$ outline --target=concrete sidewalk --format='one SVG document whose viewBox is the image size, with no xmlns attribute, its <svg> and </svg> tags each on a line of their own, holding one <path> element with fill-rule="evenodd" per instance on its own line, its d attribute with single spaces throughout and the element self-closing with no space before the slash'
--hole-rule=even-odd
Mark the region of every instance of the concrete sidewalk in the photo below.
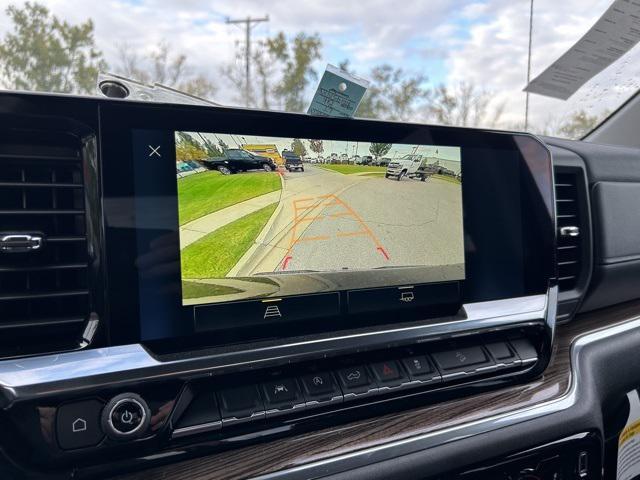
<svg viewBox="0 0 640 480">
<path fill-rule="evenodd" d="M 279 202 L 282 190 L 277 190 L 222 209 L 199 218 L 180 227 L 180 250 L 184 248 L 212 232 L 242 217 L 255 212 L 273 203 Z"/>
</svg>

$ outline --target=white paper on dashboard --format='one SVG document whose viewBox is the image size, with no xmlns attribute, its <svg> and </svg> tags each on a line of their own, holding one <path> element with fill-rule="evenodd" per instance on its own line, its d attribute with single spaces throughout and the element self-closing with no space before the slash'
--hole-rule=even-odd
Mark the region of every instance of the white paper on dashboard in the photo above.
<svg viewBox="0 0 640 480">
<path fill-rule="evenodd" d="M 629 415 L 625 426 L 620 434 L 618 444 L 618 451 L 616 476 L 617 480 L 630 480 L 640 476 L 640 400 L 637 389 L 627 393 L 628 400 L 630 405 Z"/>
<path fill-rule="evenodd" d="M 621 57 L 640 41 L 640 0 L 615 0 L 607 10 L 580 40 L 576 43 L 563 55 L 525 87 L 524 91 L 565 100 L 575 93 L 585 83 Z"/>
</svg>

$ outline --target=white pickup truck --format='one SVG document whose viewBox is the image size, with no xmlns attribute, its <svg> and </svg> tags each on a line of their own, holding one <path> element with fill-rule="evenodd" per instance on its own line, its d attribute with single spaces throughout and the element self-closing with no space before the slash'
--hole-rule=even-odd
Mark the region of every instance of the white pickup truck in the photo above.
<svg viewBox="0 0 640 480">
<path fill-rule="evenodd" d="M 415 176 L 422 163 L 423 155 L 409 154 L 398 159 L 394 159 L 389 163 L 385 174 L 385 178 L 393 177 L 399 181 L 406 177 L 410 177 Z"/>
<path fill-rule="evenodd" d="M 409 178 L 419 179 L 424 182 L 434 174 L 446 175 L 460 179 L 460 175 L 456 175 L 453 171 L 441 165 L 439 158 L 415 154 L 409 154 L 398 159 L 394 159 L 389 163 L 385 174 L 385 178 L 394 178 L 399 181 L 406 177 Z"/>
</svg>

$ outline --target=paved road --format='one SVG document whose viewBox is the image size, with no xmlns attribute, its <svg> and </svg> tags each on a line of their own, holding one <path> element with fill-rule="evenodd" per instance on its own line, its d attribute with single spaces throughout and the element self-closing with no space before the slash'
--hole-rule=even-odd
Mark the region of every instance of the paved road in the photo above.
<svg viewBox="0 0 640 480">
<path fill-rule="evenodd" d="M 285 173 L 283 194 L 278 209 L 254 246 L 232 271 L 231 275 L 248 276 L 260 273 L 354 269 L 424 265 L 429 266 L 459 264 L 462 273 L 463 251 L 461 190 L 459 185 L 445 181 L 432 179 L 426 182 L 407 180 L 399 182 L 385 178 L 342 174 L 307 165 L 305 172 Z"/>
</svg>

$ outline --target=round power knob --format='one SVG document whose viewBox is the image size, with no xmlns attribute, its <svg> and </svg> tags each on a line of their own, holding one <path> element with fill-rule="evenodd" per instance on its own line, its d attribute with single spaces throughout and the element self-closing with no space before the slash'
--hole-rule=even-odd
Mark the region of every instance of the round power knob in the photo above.
<svg viewBox="0 0 640 480">
<path fill-rule="evenodd" d="M 150 413 L 148 405 L 139 395 L 132 393 L 123 393 L 113 398 L 107 404 L 103 410 L 102 417 L 102 425 L 103 429 L 108 436 L 114 439 L 122 440 L 135 438 L 145 433 L 150 423 Z"/>
</svg>

